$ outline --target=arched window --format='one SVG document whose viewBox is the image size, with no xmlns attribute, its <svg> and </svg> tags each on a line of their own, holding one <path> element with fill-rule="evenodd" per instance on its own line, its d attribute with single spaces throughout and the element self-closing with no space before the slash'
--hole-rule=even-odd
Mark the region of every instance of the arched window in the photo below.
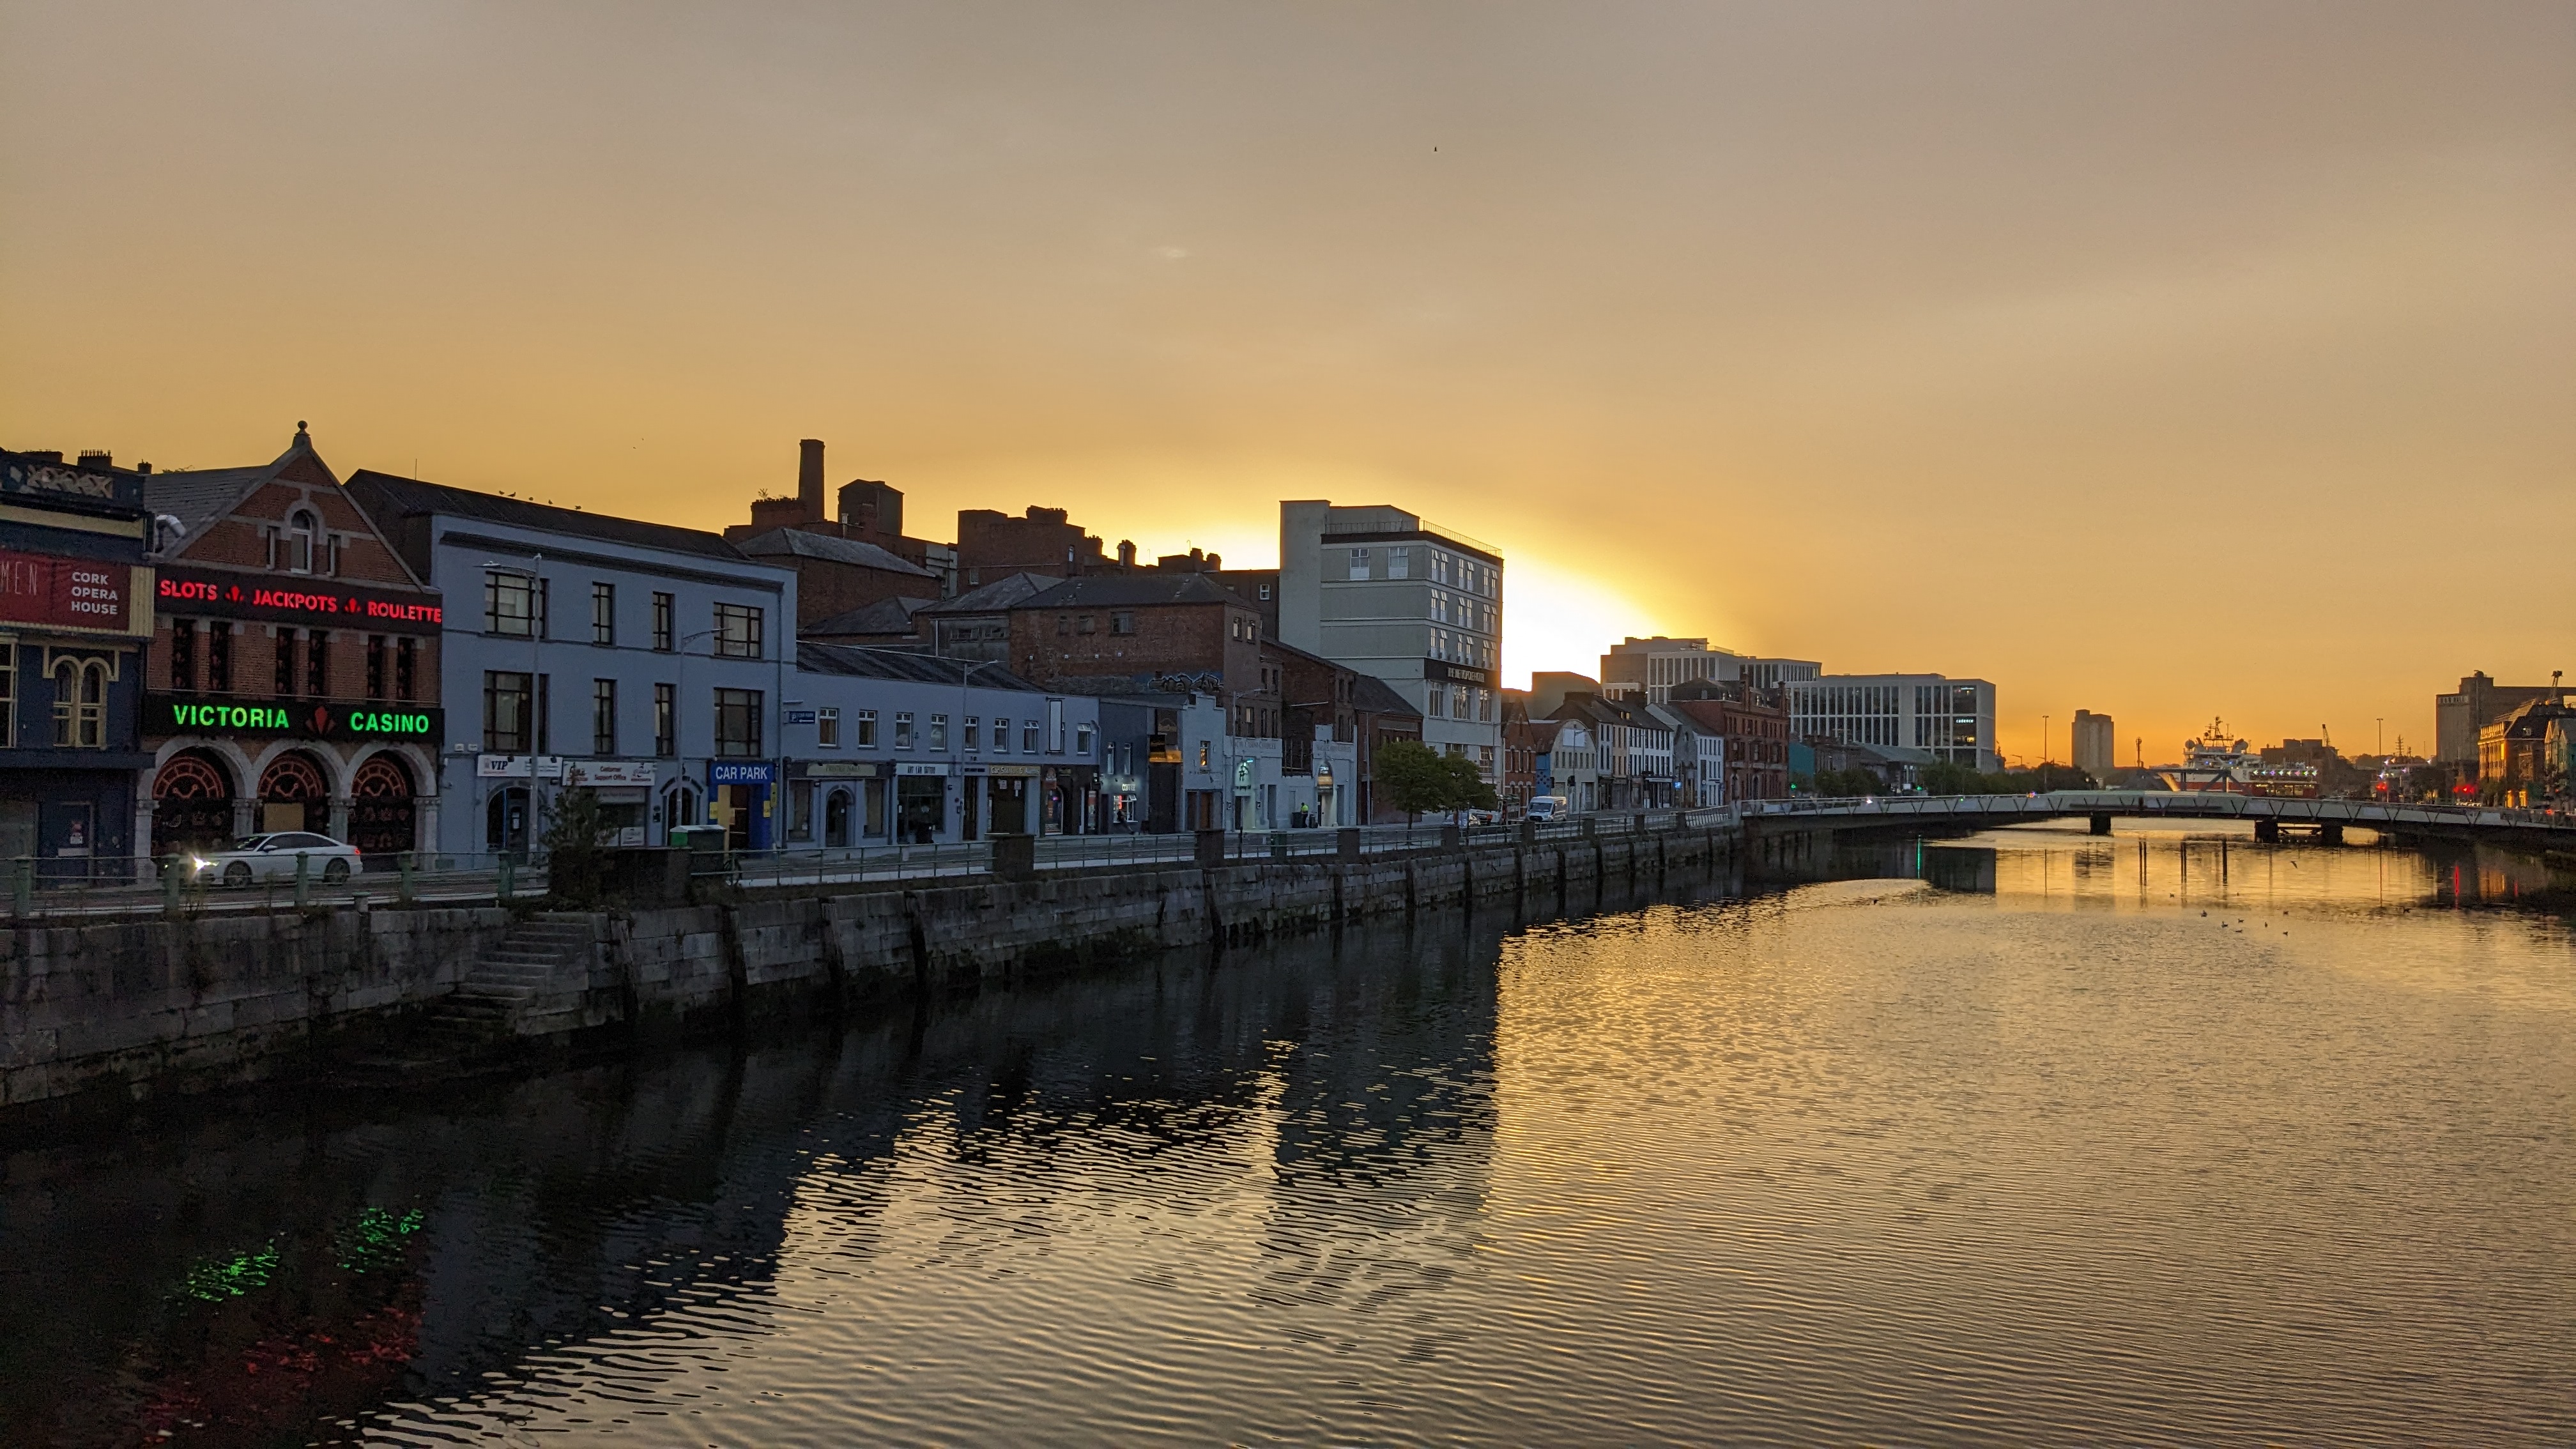
<svg viewBox="0 0 2576 1449">
<path fill-rule="evenodd" d="M 305 573 L 326 570 L 328 561 L 328 542 L 322 531 L 318 518 L 311 510 L 299 509 L 291 515 L 286 537 L 285 566 L 292 572 Z"/>
<path fill-rule="evenodd" d="M 104 725 L 108 670 L 102 662 L 65 660 L 58 662 L 54 670 L 55 693 L 54 714 L 56 747 L 61 748 L 105 748 Z"/>
</svg>

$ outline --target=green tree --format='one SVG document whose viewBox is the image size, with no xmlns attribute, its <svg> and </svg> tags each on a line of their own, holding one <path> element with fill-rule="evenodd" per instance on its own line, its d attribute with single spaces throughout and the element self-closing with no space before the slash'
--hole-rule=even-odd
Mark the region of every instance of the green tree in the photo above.
<svg viewBox="0 0 2576 1449">
<path fill-rule="evenodd" d="M 1989 793 L 1987 778 L 1969 767 L 1945 760 L 1939 760 L 1918 769 L 1918 783 L 1928 795 L 1971 795 Z"/>
<path fill-rule="evenodd" d="M 1448 778 L 1447 802 L 1442 808 L 1452 810 L 1462 809 L 1499 810 L 1500 804 L 1496 791 L 1482 776 L 1476 764 L 1463 755 L 1443 757 L 1442 762 Z"/>
<path fill-rule="evenodd" d="M 555 812 L 542 838 L 548 854 L 549 899 L 559 907 L 589 910 L 604 899 L 607 859 L 600 840 L 605 830 L 597 794 L 589 787 L 573 787 L 558 796 Z"/>
<path fill-rule="evenodd" d="M 1376 784 L 1387 803 L 1410 817 L 1446 809 L 1453 782 L 1443 756 L 1418 742 L 1399 740 L 1382 744 L 1375 752 L 1373 766 Z"/>
</svg>

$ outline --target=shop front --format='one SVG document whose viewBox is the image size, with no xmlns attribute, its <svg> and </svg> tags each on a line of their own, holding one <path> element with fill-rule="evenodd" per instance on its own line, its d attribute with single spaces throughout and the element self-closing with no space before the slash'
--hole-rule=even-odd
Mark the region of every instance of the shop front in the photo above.
<svg viewBox="0 0 2576 1449">
<path fill-rule="evenodd" d="M 930 844 L 948 831 L 949 764 L 926 762 L 897 762 L 894 781 L 895 837 L 897 843 Z"/>
<path fill-rule="evenodd" d="M 199 694 L 145 694 L 142 709 L 144 734 L 156 744 L 144 805 L 151 851 L 158 856 L 255 834 L 291 830 L 316 832 L 354 844 L 366 855 L 385 856 L 422 848 L 436 797 L 420 787 L 437 776 L 432 753 L 444 730 L 443 710 L 412 705 L 396 710 L 331 701 L 249 700 Z"/>
<path fill-rule="evenodd" d="M 759 851 L 771 849 L 777 837 L 776 800 L 777 773 L 775 762 L 764 760 L 710 760 L 708 766 L 708 822 L 724 827 L 728 850 Z"/>
<path fill-rule="evenodd" d="M 1031 834 L 1030 812 L 1041 772 L 1037 766 L 1000 764 L 984 765 L 967 765 L 966 800 L 971 803 L 981 799 L 986 833 Z M 971 827 L 962 834 L 965 839 L 978 838 Z"/>
<path fill-rule="evenodd" d="M 847 848 L 888 839 L 889 766 L 885 762 L 799 761 L 790 763 L 790 842 L 826 848 Z M 794 832 L 799 818 L 808 824 L 805 837 Z"/>
<path fill-rule="evenodd" d="M 563 773 L 567 788 L 587 788 L 598 806 L 602 844 L 626 847 L 644 846 L 650 837 L 659 762 L 646 759 L 566 760 Z"/>
</svg>

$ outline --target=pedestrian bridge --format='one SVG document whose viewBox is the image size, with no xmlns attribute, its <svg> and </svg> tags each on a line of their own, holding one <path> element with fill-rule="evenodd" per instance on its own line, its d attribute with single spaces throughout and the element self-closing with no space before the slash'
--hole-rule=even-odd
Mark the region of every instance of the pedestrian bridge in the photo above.
<svg viewBox="0 0 2576 1449">
<path fill-rule="evenodd" d="M 2346 827 L 2362 827 L 2390 835 L 2558 850 L 2576 850 L 2576 816 L 2554 811 L 2251 796 L 2206 792 L 2072 791 L 2025 795 L 1905 796 L 1747 801 L 1740 808 L 1749 825 L 1758 830 L 1808 822 L 1828 828 L 1897 827 L 1911 825 L 1977 829 L 2067 817 L 2089 817 L 2103 833 L 2112 817 L 2188 820 L 2241 819 L 2256 822 L 2258 833 L 2268 837 L 2286 830 L 2337 838 Z"/>
</svg>

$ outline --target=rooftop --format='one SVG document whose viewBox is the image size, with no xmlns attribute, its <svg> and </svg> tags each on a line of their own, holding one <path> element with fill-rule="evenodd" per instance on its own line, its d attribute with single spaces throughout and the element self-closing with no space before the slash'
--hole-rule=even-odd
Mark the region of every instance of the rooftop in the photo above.
<svg viewBox="0 0 2576 1449">
<path fill-rule="evenodd" d="M 363 484 L 370 494 L 389 503 L 402 516 L 429 514 L 473 519 L 506 526 L 589 538 L 601 541 L 741 562 L 745 556 L 718 534 L 671 525 L 645 522 L 386 474 L 363 469 L 347 480 L 353 489 Z"/>
<path fill-rule="evenodd" d="M 1023 600 L 1063 582 L 1058 576 L 1020 572 L 1014 573 L 935 604 L 931 612 L 941 615 L 967 614 L 1004 611 Z"/>
<path fill-rule="evenodd" d="M 1200 573 L 1108 575 L 1066 580 L 1013 606 L 1021 608 L 1123 607 L 1218 604 L 1246 607 L 1246 600 L 1201 574 Z"/>
<path fill-rule="evenodd" d="M 930 579 L 939 577 L 930 570 L 911 563 L 881 547 L 867 542 L 783 527 L 770 530 L 732 545 L 748 556 L 809 558 Z"/>
<path fill-rule="evenodd" d="M 1034 692 L 1045 691 L 996 664 L 956 660 L 896 649 L 876 648 L 801 641 L 798 650 L 798 669 L 808 673 L 941 684 L 957 687 L 971 683 L 974 687 Z"/>
<path fill-rule="evenodd" d="M 912 617 L 936 601 L 924 599 L 897 597 L 869 604 L 801 627 L 799 633 L 807 637 L 840 635 L 900 636 L 912 633 Z"/>
</svg>

